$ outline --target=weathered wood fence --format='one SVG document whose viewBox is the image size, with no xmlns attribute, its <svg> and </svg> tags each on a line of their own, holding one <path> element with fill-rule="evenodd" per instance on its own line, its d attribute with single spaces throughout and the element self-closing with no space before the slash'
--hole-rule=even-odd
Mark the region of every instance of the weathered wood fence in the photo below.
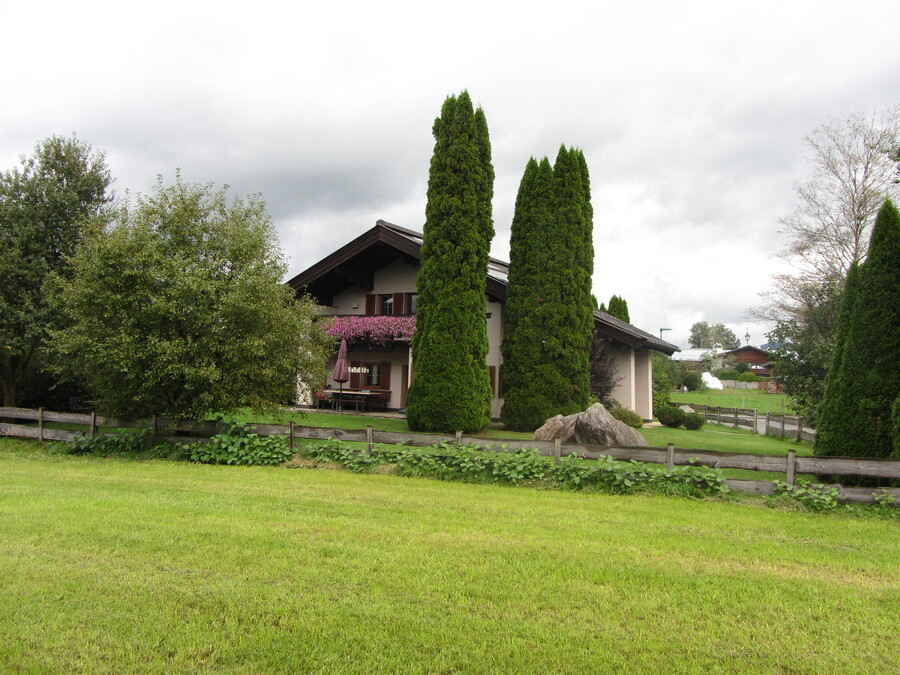
<svg viewBox="0 0 900 675">
<path fill-rule="evenodd" d="M 811 442 L 815 440 L 815 429 L 804 424 L 804 417 L 770 413 L 761 414 L 755 409 L 729 408 L 717 406 L 708 406 L 704 404 L 682 404 L 687 405 L 697 412 L 703 414 L 707 422 L 730 425 L 752 429 L 763 435 L 775 436 L 796 441 L 805 440 Z"/>
<path fill-rule="evenodd" d="M 724 469 L 739 469 L 783 473 L 785 483 L 794 484 L 798 474 L 823 474 L 865 476 L 900 480 L 900 461 L 894 460 L 842 457 L 798 457 L 793 448 L 784 455 L 738 453 L 679 448 L 670 443 L 666 448 L 597 446 L 515 439 L 487 439 L 458 433 L 452 437 L 438 435 L 377 431 L 370 426 L 363 429 L 346 429 L 303 426 L 292 422 L 286 425 L 272 424 L 251 424 L 255 432 L 261 435 L 286 436 L 292 448 L 297 439 L 335 439 L 369 444 L 400 444 L 416 447 L 429 447 L 444 441 L 461 444 L 470 444 L 501 451 L 513 452 L 519 449 L 536 449 L 543 455 L 559 458 L 575 454 L 590 460 L 609 455 L 615 459 L 665 464 L 670 468 L 680 465 L 694 464 Z M 116 435 L 118 429 L 149 428 L 151 433 L 171 442 L 203 442 L 220 431 L 220 423 L 180 421 L 159 417 L 136 421 L 108 418 L 96 414 L 63 413 L 29 409 L 0 407 L 0 419 L 24 420 L 26 424 L 0 423 L 0 436 L 32 438 L 44 441 L 69 441 L 79 435 Z M 850 487 L 836 484 L 842 502 L 872 503 L 875 494 L 887 493 L 900 502 L 900 488 Z M 773 494 L 774 488 L 771 480 L 728 479 L 728 485 L 735 492 Z M 65 424 L 79 429 L 58 428 L 47 424 Z"/>
</svg>

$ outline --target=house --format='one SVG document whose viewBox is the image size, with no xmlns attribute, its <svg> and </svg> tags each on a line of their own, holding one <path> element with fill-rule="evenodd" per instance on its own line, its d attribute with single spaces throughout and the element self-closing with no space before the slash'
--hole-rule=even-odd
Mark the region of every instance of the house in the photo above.
<svg viewBox="0 0 900 675">
<path fill-rule="evenodd" d="M 762 349 L 747 344 L 736 349 L 725 352 L 723 356 L 731 356 L 736 362 L 749 364 L 750 372 L 756 375 L 764 377 L 770 377 L 772 369 L 774 365 L 774 359 L 772 355 Z"/>
<path fill-rule="evenodd" d="M 316 299 L 323 314 L 335 317 L 332 334 L 348 338 L 350 372 L 349 388 L 381 392 L 389 408 L 403 409 L 413 373 L 410 340 L 413 332 L 416 307 L 416 280 L 421 258 L 422 234 L 379 220 L 374 227 L 291 279 L 288 284 L 299 293 L 306 292 Z M 593 317 L 599 334 L 607 340 L 621 379 L 612 397 L 647 420 L 652 418 L 652 350 L 672 355 L 679 348 L 596 309 Z M 489 346 L 487 359 L 494 395 L 490 416 L 498 419 L 503 403 L 500 377 L 502 326 L 508 282 L 508 263 L 490 258 L 486 290 L 486 317 Z"/>
</svg>

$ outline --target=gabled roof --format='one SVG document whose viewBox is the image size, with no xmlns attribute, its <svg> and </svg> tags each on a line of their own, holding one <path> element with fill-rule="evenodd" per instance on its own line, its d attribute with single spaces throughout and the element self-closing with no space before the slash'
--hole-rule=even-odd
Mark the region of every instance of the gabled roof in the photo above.
<svg viewBox="0 0 900 675">
<path fill-rule="evenodd" d="M 423 234 L 378 219 L 374 227 L 288 281 L 288 285 L 299 292 L 306 291 L 321 304 L 331 305 L 335 295 L 357 284 L 365 290 L 372 290 L 375 271 L 401 257 L 412 263 L 420 261 Z M 670 355 L 678 351 L 677 347 L 599 310 L 594 310 L 594 320 L 602 334 L 635 349 L 650 349 Z M 508 284 L 509 264 L 490 257 L 488 266 L 487 295 L 505 303 Z"/>
</svg>

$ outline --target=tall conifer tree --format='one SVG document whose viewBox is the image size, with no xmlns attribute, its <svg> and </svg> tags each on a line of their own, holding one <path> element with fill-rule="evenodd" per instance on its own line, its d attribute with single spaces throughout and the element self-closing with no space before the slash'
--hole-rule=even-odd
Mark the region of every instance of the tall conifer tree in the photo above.
<svg viewBox="0 0 900 675">
<path fill-rule="evenodd" d="M 890 457 L 893 450 L 892 425 L 892 407 L 900 391 L 900 269 L 896 262 L 900 257 L 900 214 L 891 201 L 887 200 L 879 212 L 873 229 L 867 259 L 859 268 L 855 282 L 851 287 L 849 277 L 838 321 L 839 340 L 819 421 L 821 435 L 817 432 L 816 453 L 824 455 Z"/>
<path fill-rule="evenodd" d="M 487 266 L 493 227 L 491 204 L 493 193 L 493 180 L 487 124 L 482 110 L 475 111 L 466 91 L 447 98 L 433 127 L 435 145 L 430 167 L 421 266 L 418 278 L 417 330 L 413 340 L 414 377 L 408 395 L 407 419 L 411 430 L 477 432 L 489 423 L 492 394 L 486 359 L 488 343 L 485 317 Z"/>
</svg>

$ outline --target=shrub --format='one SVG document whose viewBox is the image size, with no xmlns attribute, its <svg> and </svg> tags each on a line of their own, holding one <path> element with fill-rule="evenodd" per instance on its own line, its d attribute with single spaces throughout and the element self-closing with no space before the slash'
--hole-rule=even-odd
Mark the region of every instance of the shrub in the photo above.
<svg viewBox="0 0 900 675">
<path fill-rule="evenodd" d="M 700 430 L 705 423 L 705 417 L 700 413 L 686 413 L 683 424 L 686 429 L 694 431 Z"/>
<path fill-rule="evenodd" d="M 742 372 L 737 379 L 740 382 L 756 382 L 763 381 L 765 378 L 756 375 L 750 372 Z"/>
<path fill-rule="evenodd" d="M 832 509 L 837 506 L 840 494 L 836 488 L 819 484 L 814 484 L 798 480 L 796 485 L 791 485 L 778 481 L 773 482 L 775 493 L 789 497 L 796 500 L 808 508 L 815 511 Z"/>
<path fill-rule="evenodd" d="M 620 406 L 616 406 L 610 410 L 610 414 L 619 421 L 624 423 L 629 426 L 635 428 L 641 428 L 643 425 L 643 419 L 636 413 Z"/>
<path fill-rule="evenodd" d="M 703 386 L 701 374 L 694 371 L 685 371 L 682 375 L 681 379 L 682 385 L 686 387 L 690 391 L 695 391 L 700 390 Z"/>
<path fill-rule="evenodd" d="M 657 418 L 662 424 L 668 427 L 676 428 L 684 424 L 685 419 L 685 415 L 684 411 L 673 406 L 661 407 L 657 412 Z"/>
<path fill-rule="evenodd" d="M 228 425 L 223 432 L 212 437 L 209 443 L 196 443 L 192 445 L 190 459 L 196 462 L 214 464 L 245 465 L 273 465 L 280 464 L 290 459 L 292 453 L 285 438 L 273 436 L 262 436 L 250 432 L 248 426 L 241 424 Z"/>
<path fill-rule="evenodd" d="M 723 370 L 715 373 L 716 377 L 721 380 L 736 381 L 740 379 L 741 373 L 733 369 Z"/>
<path fill-rule="evenodd" d="M 71 441 L 64 443 L 54 443 L 54 451 L 65 454 L 88 455 L 104 457 L 112 455 L 137 456 L 165 457 L 173 459 L 183 459 L 183 450 L 166 442 L 153 442 L 151 429 L 122 430 L 114 435 L 97 434 L 93 436 L 79 434 Z"/>
</svg>

